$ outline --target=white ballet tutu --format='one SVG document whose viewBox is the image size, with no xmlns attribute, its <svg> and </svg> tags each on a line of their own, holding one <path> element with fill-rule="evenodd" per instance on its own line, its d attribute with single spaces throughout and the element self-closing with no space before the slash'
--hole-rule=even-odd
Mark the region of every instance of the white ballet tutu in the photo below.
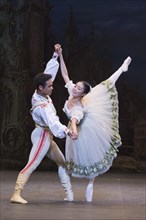
<svg viewBox="0 0 146 220">
<path fill-rule="evenodd" d="M 84 117 L 78 126 L 78 131 L 79 135 L 77 140 L 73 140 L 67 136 L 66 141 L 66 169 L 72 176 L 79 177 L 89 178 L 97 176 L 106 172 L 112 165 L 114 159 L 117 155 L 117 149 L 121 144 L 121 139 L 119 134 L 118 111 L 118 96 L 116 88 L 109 80 L 106 80 L 101 83 L 93 88 L 91 92 L 84 97 L 85 115 Z"/>
</svg>

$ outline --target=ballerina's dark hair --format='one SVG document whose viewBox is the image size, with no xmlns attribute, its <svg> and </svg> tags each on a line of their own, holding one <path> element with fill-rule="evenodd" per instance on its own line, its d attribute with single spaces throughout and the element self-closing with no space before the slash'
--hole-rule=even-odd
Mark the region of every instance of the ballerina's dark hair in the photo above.
<svg viewBox="0 0 146 220">
<path fill-rule="evenodd" d="M 87 94 L 90 92 L 92 87 L 91 86 L 87 81 L 79 81 L 83 83 L 84 89 L 84 93 Z"/>
</svg>

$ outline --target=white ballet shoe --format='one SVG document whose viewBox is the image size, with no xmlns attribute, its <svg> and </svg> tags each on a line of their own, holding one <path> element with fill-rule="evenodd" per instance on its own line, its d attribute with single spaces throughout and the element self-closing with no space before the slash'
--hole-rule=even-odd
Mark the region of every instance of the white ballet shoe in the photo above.
<svg viewBox="0 0 146 220">
<path fill-rule="evenodd" d="M 70 201 L 70 202 L 74 201 L 74 195 L 72 191 L 72 186 L 71 184 L 69 175 L 67 175 L 65 168 L 64 169 L 61 165 L 60 167 L 59 165 L 58 172 L 60 179 L 61 183 L 66 194 L 66 198 L 64 198 L 64 201 Z"/>
<path fill-rule="evenodd" d="M 93 183 L 89 183 L 86 190 L 86 201 L 88 202 L 92 202 L 93 192 Z"/>
<path fill-rule="evenodd" d="M 73 193 L 68 196 L 69 197 L 64 198 L 64 201 L 73 202 L 74 201 L 74 197 Z"/>
<path fill-rule="evenodd" d="M 122 72 L 126 72 L 128 69 L 129 64 L 130 64 L 132 59 L 130 58 L 132 57 L 127 57 L 127 58 L 124 62 L 121 67 L 122 71 Z"/>
</svg>

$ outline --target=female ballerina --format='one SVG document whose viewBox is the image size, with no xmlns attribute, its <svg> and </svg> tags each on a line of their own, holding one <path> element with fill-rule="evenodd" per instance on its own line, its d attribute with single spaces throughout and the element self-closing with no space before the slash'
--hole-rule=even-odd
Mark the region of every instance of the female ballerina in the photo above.
<svg viewBox="0 0 146 220">
<path fill-rule="evenodd" d="M 66 167 L 68 171 L 72 176 L 80 178 L 88 178 L 89 182 L 87 186 L 86 191 L 85 197 L 87 202 L 91 202 L 93 194 L 93 185 L 95 177 L 108 171 L 111 166 L 114 159 L 117 155 L 117 149 L 121 144 L 121 139 L 119 134 L 118 111 L 118 96 L 115 84 L 122 72 L 126 72 L 131 61 L 130 57 L 127 58 L 122 65 L 111 77 L 92 88 L 88 82 L 84 81 L 80 81 L 75 84 L 70 80 L 66 66 L 63 59 L 62 50 L 60 46 L 59 53 L 60 61 L 60 65 L 62 76 L 65 82 L 65 86 L 68 90 L 69 95 L 69 99 L 65 102 L 64 109 L 66 114 L 69 119 L 69 128 L 73 131 L 74 135 L 74 140 L 69 137 L 66 138 L 66 148 L 65 152 L 66 158 Z"/>
</svg>

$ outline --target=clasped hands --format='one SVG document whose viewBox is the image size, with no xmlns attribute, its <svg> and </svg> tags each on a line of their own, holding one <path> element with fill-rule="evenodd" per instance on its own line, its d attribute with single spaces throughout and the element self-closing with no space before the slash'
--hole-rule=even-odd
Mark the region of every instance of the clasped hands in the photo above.
<svg viewBox="0 0 146 220">
<path fill-rule="evenodd" d="M 55 51 L 59 56 L 62 51 L 61 45 L 60 44 L 56 44 L 54 45 Z"/>
<path fill-rule="evenodd" d="M 78 133 L 73 132 L 75 131 L 69 130 L 68 134 L 71 139 L 76 140 L 77 140 L 78 136 Z"/>
</svg>

